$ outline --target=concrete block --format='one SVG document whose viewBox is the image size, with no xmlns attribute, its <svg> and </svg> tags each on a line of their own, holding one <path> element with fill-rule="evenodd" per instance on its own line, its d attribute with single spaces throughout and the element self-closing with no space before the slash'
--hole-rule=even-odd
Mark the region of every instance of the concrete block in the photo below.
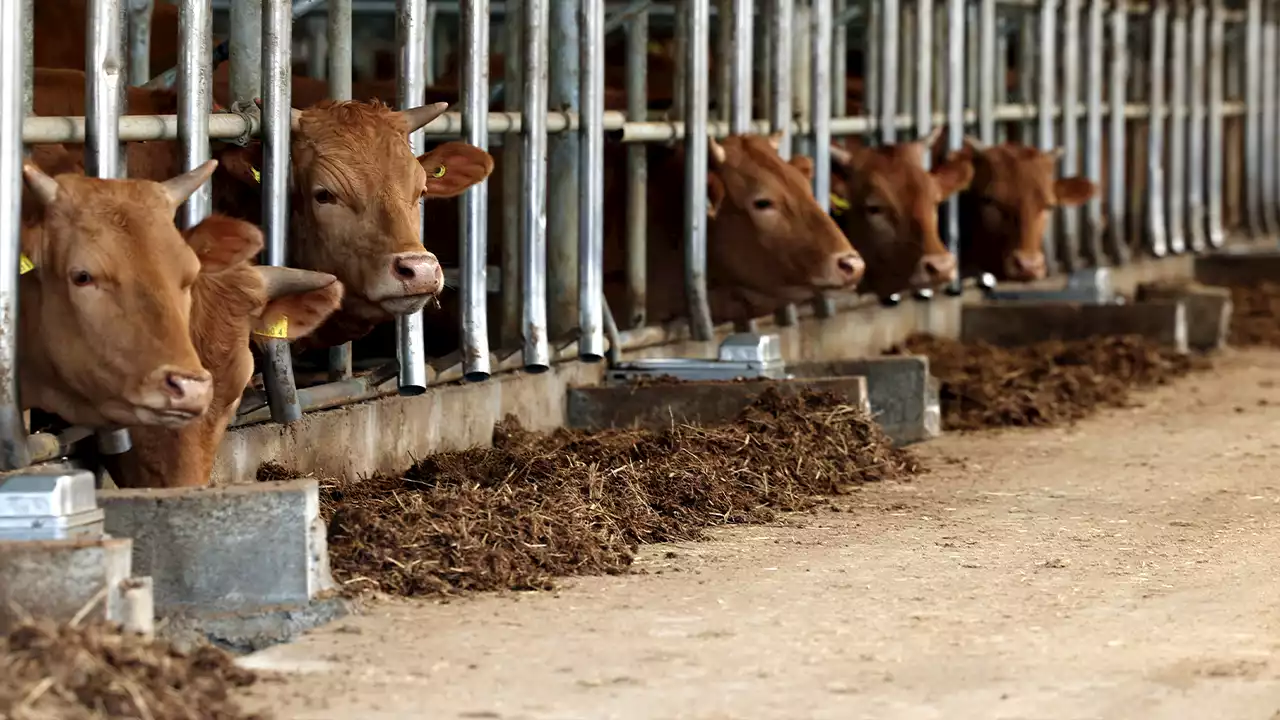
<svg viewBox="0 0 1280 720">
<path fill-rule="evenodd" d="M 1266 282 L 1280 282 L 1280 250 L 1241 248 L 1238 252 L 1222 251 L 1195 258 L 1193 274 L 1195 280 L 1200 283 L 1215 286 L 1256 285 Z"/>
<path fill-rule="evenodd" d="M 999 303 L 966 305 L 962 310 L 961 341 L 968 343 L 982 341 L 998 346 L 1011 347 L 1052 340 L 1072 341 L 1101 336 L 1128 335 L 1141 335 L 1180 352 L 1186 352 L 1188 348 L 1187 316 L 1185 304 L 1179 300 L 1123 305 L 1089 305 L 1073 303 Z"/>
<path fill-rule="evenodd" d="M 280 604 L 305 603 L 334 586 L 329 572 L 325 527 L 319 515 L 318 485 L 314 479 L 289 482 L 208 488 L 99 491 L 98 501 L 105 513 L 105 528 L 111 536 L 133 538 L 133 568 L 153 579 L 156 609 L 161 615 L 214 610 L 229 612 Z"/>
<path fill-rule="evenodd" d="M 130 540 L 108 538 L 93 540 L 58 540 L 16 541 L 0 543 L 0 631 L 6 630 L 25 615 L 36 615 L 66 622 L 84 612 L 83 618 L 111 620 L 144 633 L 152 630 L 153 616 L 146 609 L 148 584 L 131 579 L 132 544 Z"/>
<path fill-rule="evenodd" d="M 1136 287 L 1135 300 L 1140 303 L 1182 300 L 1186 308 L 1187 335 L 1188 345 L 1191 349 L 1202 351 L 1218 350 L 1226 346 L 1233 308 L 1230 289 L 1208 286 L 1189 280 L 1178 281 L 1171 280 L 1142 283 Z"/>
<path fill-rule="evenodd" d="M 846 396 L 851 404 L 868 409 L 867 383 L 863 377 L 826 377 L 822 378 L 807 378 L 802 381 L 764 380 L 745 382 L 719 382 L 699 381 L 646 385 L 621 384 L 569 389 L 566 395 L 568 423 L 570 427 L 587 430 L 633 427 L 657 430 L 668 427 L 673 423 L 712 425 L 730 422 L 767 388 L 775 388 L 785 394 L 795 394 L 805 389 L 834 392 Z"/>
<path fill-rule="evenodd" d="M 938 396 L 938 383 L 929 373 L 928 358 L 920 356 L 884 356 L 858 359 L 792 364 L 788 369 L 797 377 L 862 376 L 866 378 L 868 397 L 872 413 L 887 435 L 898 445 L 906 445 L 934 438 L 941 434 L 941 414 Z"/>
</svg>

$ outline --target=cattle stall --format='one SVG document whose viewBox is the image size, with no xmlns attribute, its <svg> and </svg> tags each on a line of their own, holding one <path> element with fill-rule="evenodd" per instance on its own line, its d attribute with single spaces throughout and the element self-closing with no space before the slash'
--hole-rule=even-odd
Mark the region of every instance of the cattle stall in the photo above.
<svg viewBox="0 0 1280 720">
<path fill-rule="evenodd" d="M 1100 268 L 1143 268 L 1161 259 L 1211 253 L 1233 240 L 1265 239 L 1280 232 L 1277 57 L 1280 7 L 1258 0 L 723 0 L 648 1 L 180 0 L 170 24 L 167 0 L 86 0 L 84 117 L 32 115 L 33 58 L 47 39 L 35 31 L 39 8 L 30 1 L 4 4 L 0 58 L 0 233 L 0 313 L 7 319 L 0 342 L 0 460 L 7 470 L 65 454 L 86 432 L 65 430 L 57 442 L 27 436 L 17 392 L 17 286 L 24 144 L 84 144 L 89 175 L 126 177 L 125 143 L 177 142 L 184 172 L 211 159 L 210 144 L 261 145 L 263 265 L 290 265 L 290 148 L 295 74 L 326 81 L 332 100 L 356 98 L 353 84 L 395 80 L 394 97 L 380 98 L 401 110 L 418 107 L 434 86 L 457 91 L 447 112 L 408 135 L 415 156 L 444 140 L 460 138 L 499 159 L 493 176 L 465 190 L 457 202 L 456 262 L 443 273 L 455 301 L 457 347 L 436 356 L 423 344 L 431 309 L 396 316 L 393 358 L 345 341 L 326 350 L 324 372 L 301 375 L 287 340 L 269 337 L 260 356 L 261 388 L 247 388 L 232 427 L 293 425 L 311 413 L 395 395 L 420 397 L 434 386 L 504 380 L 515 384 L 574 363 L 574 381 L 598 381 L 597 365 L 612 353 L 688 353 L 736 330 L 796 329 L 818 336 L 842 315 L 887 316 L 911 305 L 943 305 L 997 286 L 988 275 L 961 273 L 941 291 L 904 289 L 870 301 L 849 292 L 822 291 L 810 302 L 791 302 L 765 315 L 723 322 L 713 315 L 708 287 L 708 159 L 726 136 L 779 134 L 778 155 L 812 158 L 812 195 L 825 213 L 842 211 L 832 189 L 832 144 L 886 145 L 944 130 L 924 161 L 937 165 L 972 139 L 985 146 L 1015 140 L 1047 152 L 1059 148 L 1058 175 L 1087 177 L 1101 189 L 1081 206 L 1057 208 L 1042 237 L 1047 275 L 1036 287 L 1053 286 Z M 680 237 L 683 307 L 678 320 L 651 317 L 653 279 L 671 268 L 648 266 L 651 168 L 645 146 L 681 147 L 683 214 Z M 176 89 L 178 111 L 171 115 L 125 114 L 126 85 Z M 960 201 L 954 194 L 939 207 L 941 237 L 963 268 Z M 212 180 L 186 201 L 176 220 L 190 229 L 214 211 Z M 110 455 L 130 450 L 127 428 L 98 429 L 97 451 Z M 177 31 L 173 67 L 155 65 L 160 40 L 167 27 Z M 621 186 L 605 181 L 610 148 L 625 148 Z M 214 102 L 215 74 L 228 64 L 230 107 Z M 418 218 L 430 251 L 440 240 L 419 202 Z M 604 302 L 608 279 L 622 283 L 623 307 Z M 608 208 L 613 195 L 623 196 L 624 222 L 615 224 Z M 490 56 L 505 53 L 502 79 L 491 78 Z M 611 90 L 623 92 L 624 108 L 610 107 Z M 613 258 L 606 236 L 620 226 Z M 457 442 L 481 442 L 489 428 Z M 390 48 L 395 68 L 378 60 Z M 501 173 L 502 194 L 488 191 Z"/>
</svg>

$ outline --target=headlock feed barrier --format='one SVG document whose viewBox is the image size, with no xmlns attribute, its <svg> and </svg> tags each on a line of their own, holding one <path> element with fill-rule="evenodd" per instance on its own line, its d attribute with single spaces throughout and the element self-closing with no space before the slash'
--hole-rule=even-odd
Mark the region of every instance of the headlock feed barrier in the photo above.
<svg viewBox="0 0 1280 720">
<path fill-rule="evenodd" d="M 89 174 L 107 178 L 128 175 L 122 142 L 177 140 L 185 172 L 210 159 L 210 142 L 261 139 L 265 264 L 280 266 L 290 262 L 289 205 L 292 74 L 327 79 L 331 99 L 352 99 L 354 81 L 377 81 L 383 58 L 394 57 L 395 95 L 380 98 L 401 108 L 420 106 L 432 85 L 457 89 L 451 109 L 409 137 L 415 156 L 438 138 L 460 137 L 497 157 L 503 194 L 491 195 L 486 181 L 469 188 L 459 202 L 458 265 L 445 273 L 459 299 L 459 348 L 443 357 L 427 357 L 423 312 L 397 317 L 394 362 L 354 362 L 350 343 L 328 350 L 327 382 L 300 388 L 287 340 L 271 340 L 261 358 L 264 393 L 248 390 L 235 424 L 297 421 L 305 412 L 389 394 L 420 394 L 431 382 L 487 380 L 493 372 L 518 368 L 537 373 L 574 354 L 590 362 L 654 334 L 646 315 L 652 278 L 670 269 L 646 266 L 648 143 L 683 143 L 686 196 L 683 239 L 686 332 L 697 340 L 711 340 L 714 330 L 708 295 L 708 157 L 726 135 L 780 133 L 779 154 L 811 156 L 813 196 L 831 213 L 832 145 L 855 135 L 870 146 L 926 136 L 939 127 L 945 150 L 1012 141 L 1060 152 L 1060 175 L 1084 175 L 1103 189 L 1082 207 L 1059 208 L 1043 236 L 1049 275 L 1221 247 L 1233 229 L 1251 237 L 1280 233 L 1280 31 L 1280 3 L 1273 0 L 748 0 L 607 3 L 602 0 L 470 0 L 179 0 L 176 69 L 149 67 L 166 0 L 87 0 L 85 117 L 34 117 L 32 111 L 33 48 L 52 39 L 33 35 L 34 0 L 0 2 L 0 396 L 0 464 L 9 469 L 33 461 L 17 395 L 17 285 L 24 144 L 84 143 Z M 605 302 L 606 148 L 625 143 L 624 308 Z M 123 115 L 128 83 L 177 88 L 177 115 Z M 208 183 L 178 211 L 179 227 L 192 227 L 212 212 L 213 191 Z M 960 255 L 960 203 L 954 195 L 941 207 L 941 234 L 953 255 Z M 805 310 L 820 318 L 842 311 L 850 299 L 827 293 Z M 230 62 L 230 107 L 214 105 L 215 69 Z M 126 430 L 99 431 L 99 447 L 108 454 L 129 449 Z M 501 206 L 502 243 L 489 253 L 490 203 Z M 672 52 L 674 72 L 649 76 L 653 56 Z M 614 35 L 620 35 L 625 68 L 605 64 Z M 774 314 L 777 324 L 795 324 L 800 311 L 792 304 Z M 502 80 L 491 80 L 489 58 L 503 52 Z M 626 93 L 624 109 L 605 109 L 611 91 Z M 428 251 L 442 239 L 423 226 Z M 226 29 L 227 42 L 214 46 L 214 27 Z M 607 87 L 617 68 L 624 87 Z M 960 275 L 947 290 L 961 292 Z"/>
</svg>

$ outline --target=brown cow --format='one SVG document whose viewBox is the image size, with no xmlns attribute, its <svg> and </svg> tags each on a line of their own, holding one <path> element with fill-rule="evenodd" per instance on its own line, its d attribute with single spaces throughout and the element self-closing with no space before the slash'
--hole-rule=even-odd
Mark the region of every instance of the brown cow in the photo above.
<svg viewBox="0 0 1280 720">
<path fill-rule="evenodd" d="M 62 68 L 82 70 L 86 67 L 86 34 L 89 0 L 38 0 L 34 4 L 34 66 L 44 68 Z M 152 14 L 150 42 L 150 68 L 157 74 L 177 65 L 179 55 L 178 48 L 179 13 L 177 5 L 161 0 L 156 0 Z"/>
<path fill-rule="evenodd" d="M 965 148 L 950 155 L 951 160 L 967 160 L 973 163 L 974 177 L 968 188 L 960 196 L 961 252 L 962 273 L 967 277 L 991 272 L 998 280 L 1031 281 L 1046 277 L 1046 263 L 1043 248 L 1043 234 L 1055 207 L 1082 205 L 1098 192 L 1097 185 L 1085 177 L 1055 178 L 1057 160 L 1061 155 L 1062 149 L 1047 152 L 1017 143 L 985 146 L 975 139 L 966 137 Z"/>
<path fill-rule="evenodd" d="M 184 243 L 172 219 L 178 207 L 214 172 L 214 162 L 162 183 L 144 180 L 101 180 L 67 172 L 51 177 L 29 162 L 23 170 L 30 190 L 25 199 L 22 243 L 25 271 L 20 280 L 19 345 L 20 386 L 24 405 L 56 413 L 70 423 L 92 427 L 123 425 L 157 425 L 180 428 L 206 411 L 212 395 L 212 379 L 198 359 L 189 334 L 190 290 L 199 268 L 195 253 Z"/>
<path fill-rule="evenodd" d="M 867 261 L 867 272 L 858 290 L 884 298 L 898 292 L 937 287 L 954 281 L 957 261 L 940 239 L 938 224 L 938 205 L 953 194 L 965 188 L 973 177 L 973 164 L 961 157 L 938 165 L 928 172 L 922 161 L 942 131 L 940 126 L 928 137 L 919 141 L 872 148 L 856 145 L 844 148 L 833 144 L 831 184 L 832 211 L 855 248 Z"/>
</svg>

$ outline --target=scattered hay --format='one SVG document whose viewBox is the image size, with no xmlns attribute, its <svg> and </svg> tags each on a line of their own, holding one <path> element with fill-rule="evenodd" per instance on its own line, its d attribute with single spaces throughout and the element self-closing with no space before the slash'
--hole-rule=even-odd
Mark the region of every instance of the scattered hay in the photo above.
<svg viewBox="0 0 1280 720">
<path fill-rule="evenodd" d="M 254 683 L 255 673 L 236 667 L 226 652 L 206 645 L 190 654 L 180 653 L 167 643 L 120 631 L 116 626 L 102 623 L 60 625 L 46 619 L 25 622 L 0 639 L 0 718 L 15 720 L 95 720 L 147 718 L 157 720 L 254 720 L 265 716 L 244 714 L 229 696 L 231 690 Z"/>
<path fill-rule="evenodd" d="M 1005 426 L 1047 426 L 1072 422 L 1087 416 L 1103 407 L 1126 407 L 1133 389 L 1164 384 L 1193 370 L 1207 365 L 1207 361 L 1167 350 L 1148 340 L 1137 336 L 1109 337 L 1070 342 L 1047 342 L 1009 350 L 984 343 L 967 344 L 926 335 L 915 335 L 888 353 L 927 355 L 932 374 L 939 378 L 944 430 L 968 430 Z"/>
<path fill-rule="evenodd" d="M 1233 310 L 1229 333 L 1229 343 L 1234 346 L 1243 347 L 1256 346 L 1280 348 L 1280 284 L 1267 282 L 1257 286 L 1241 286 L 1231 287 Z"/>
<path fill-rule="evenodd" d="M 859 483 L 907 477 L 917 469 L 912 455 L 893 447 L 871 418 L 840 395 L 813 392 L 786 398 L 770 387 L 731 424 L 715 427 L 681 425 L 662 431 L 620 430 L 591 433 L 563 430 L 547 435 L 523 431 L 511 417 L 495 429 L 493 447 L 432 455 L 400 477 L 380 477 L 324 485 L 321 501 L 329 524 L 330 561 L 336 578 L 351 591 L 370 590 L 408 596 L 504 589 L 550 589 L 556 576 L 623 572 L 630 566 L 639 544 L 700 539 L 709 525 L 770 521 L 776 512 L 811 508 L 817 495 L 842 494 Z"/>
</svg>

